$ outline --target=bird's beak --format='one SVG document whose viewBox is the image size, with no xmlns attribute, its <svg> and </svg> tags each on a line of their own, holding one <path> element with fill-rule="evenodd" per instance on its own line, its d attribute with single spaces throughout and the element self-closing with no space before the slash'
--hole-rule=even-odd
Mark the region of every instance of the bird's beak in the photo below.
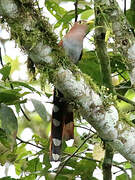
<svg viewBox="0 0 135 180">
<path fill-rule="evenodd" d="M 89 25 L 93 25 L 94 23 L 94 21 L 92 20 L 90 20 L 85 24 Z"/>
</svg>

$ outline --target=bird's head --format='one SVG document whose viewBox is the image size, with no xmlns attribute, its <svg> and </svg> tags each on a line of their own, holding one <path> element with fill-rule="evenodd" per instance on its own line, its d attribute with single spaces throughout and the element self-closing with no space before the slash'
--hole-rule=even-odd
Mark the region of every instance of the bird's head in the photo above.
<svg viewBox="0 0 135 180">
<path fill-rule="evenodd" d="M 77 26 L 77 28 L 84 29 L 85 29 L 86 33 L 86 34 L 90 32 L 89 31 L 94 27 L 94 21 L 90 20 L 88 21 L 84 20 L 80 20 L 80 21 L 75 22 L 74 26 Z"/>
</svg>

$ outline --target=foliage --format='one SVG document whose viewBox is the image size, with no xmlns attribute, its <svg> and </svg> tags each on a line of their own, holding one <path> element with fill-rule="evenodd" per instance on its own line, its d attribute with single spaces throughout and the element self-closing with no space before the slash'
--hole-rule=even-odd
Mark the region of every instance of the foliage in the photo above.
<svg viewBox="0 0 135 180">
<path fill-rule="evenodd" d="M 96 133 L 92 131 L 87 122 L 83 121 L 77 112 L 75 113 L 76 121 L 76 125 L 81 126 L 81 127 L 75 129 L 75 141 L 72 147 L 67 146 L 67 144 L 63 142 L 63 149 L 62 162 L 58 168 L 52 169 L 49 159 L 49 143 L 50 121 L 50 115 L 44 102 L 47 98 L 47 105 L 53 92 L 50 86 L 46 92 L 37 90 L 39 85 L 39 80 L 27 81 L 14 80 L 12 77 L 13 73 L 20 70 L 21 64 L 19 57 L 13 58 L 6 56 L 3 58 L 5 65 L 0 67 L 0 143 L 0 163 L 3 167 L 7 161 L 15 165 L 16 173 L 21 180 L 34 180 L 44 176 L 46 180 L 54 179 L 54 173 L 58 173 L 62 164 L 66 161 L 68 157 L 71 157 L 57 177 L 58 180 L 76 179 L 78 177 L 84 180 L 96 180 L 93 173 L 97 168 L 102 170 L 102 166 L 104 153 L 102 140 L 100 138 Z M 113 34 L 109 32 L 106 39 L 108 48 L 112 48 L 112 51 L 108 53 L 111 63 L 112 79 L 117 92 L 129 99 L 133 101 L 135 97 L 135 92 L 130 89 L 130 80 L 122 57 L 118 53 L 114 47 L 114 43 L 110 43 L 109 39 L 113 38 Z M 54 30 L 59 29 L 61 39 L 64 32 L 69 30 L 70 26 L 74 21 L 75 15 L 75 11 L 73 10 L 68 11 L 61 6 L 61 3 L 74 2 L 73 0 L 45 0 L 45 6 L 47 9 L 56 20 L 56 24 L 54 26 Z M 88 48 L 84 50 L 82 59 L 78 65 L 82 72 L 90 76 L 100 89 L 102 83 L 102 77 L 100 64 L 95 49 Z M 121 113 L 125 116 L 129 122 L 135 123 L 135 119 L 134 106 L 118 99 L 117 104 Z M 86 20 L 93 17 L 94 11 L 91 3 L 84 0 L 79 2 L 78 14 L 81 19 Z M 120 168 L 121 170 L 123 168 L 122 174 L 117 176 L 116 180 L 127 179 L 126 169 L 131 169 L 130 161 L 125 163 L 121 163 Z M 33 135 L 29 141 L 25 141 L 20 138 L 22 131 L 27 128 L 31 128 Z M 134 27 L 134 12 L 131 10 L 127 10 L 127 17 L 132 26 Z M 79 145 L 82 144 L 89 133 L 94 135 L 78 150 Z M 92 36 L 89 42 L 92 46 L 94 42 L 93 27 L 90 29 Z M 6 177 L 0 178 L 2 180 L 14 180 L 13 177 L 8 176 Z M 119 163 L 113 161 L 113 165 L 118 167 Z M 81 136 L 78 132 L 81 128 L 83 132 Z M 77 149 L 78 151 L 72 158 L 71 156 Z M 30 107 L 27 107 L 28 102 L 31 102 Z M 28 146 L 32 146 L 30 151 L 28 150 Z M 48 86 L 48 82 L 46 82 L 46 87 Z M 35 147 L 35 151 L 31 150 Z M 36 30 L 34 35 L 37 35 Z M 99 155 L 99 148 L 101 153 Z M 111 27 L 105 27 L 109 29 Z M 38 99 L 34 97 L 36 95 Z"/>
</svg>

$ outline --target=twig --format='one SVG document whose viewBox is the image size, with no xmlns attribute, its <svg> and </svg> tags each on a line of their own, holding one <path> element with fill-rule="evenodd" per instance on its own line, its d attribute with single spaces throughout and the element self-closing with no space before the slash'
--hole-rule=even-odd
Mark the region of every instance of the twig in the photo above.
<svg viewBox="0 0 135 180">
<path fill-rule="evenodd" d="M 131 89 L 131 86 L 126 86 L 122 85 L 124 86 L 119 86 L 115 87 L 115 90 L 127 89 Z M 132 89 L 134 89 L 133 87 Z"/>
<path fill-rule="evenodd" d="M 80 145 L 77 149 L 76 151 L 75 149 L 75 151 L 72 155 L 67 158 L 65 162 L 63 162 L 63 164 L 59 170 L 58 171 L 55 177 L 55 179 L 56 179 L 63 169 L 64 167 L 67 163 L 79 150 L 86 142 L 87 140 L 93 137 L 93 135 L 89 135 L 83 142 L 81 145 L 80 143 Z"/>
<path fill-rule="evenodd" d="M 31 120 L 26 114 L 20 104 L 21 113 L 22 112 L 25 118 L 29 121 L 31 121 Z"/>
<path fill-rule="evenodd" d="M 117 69 L 118 75 L 119 75 L 124 79 L 127 84 L 127 79 L 121 74 L 124 72 L 119 72 Z"/>
<path fill-rule="evenodd" d="M 40 146 L 34 144 L 27 141 L 25 141 L 21 139 L 18 137 L 15 138 L 20 141 L 20 143 L 28 144 L 36 147 L 43 150 L 44 148 Z"/>
<path fill-rule="evenodd" d="M 77 22 L 78 16 L 78 0 L 76 0 L 75 4 L 74 2 L 75 10 L 75 22 Z"/>
<path fill-rule="evenodd" d="M 117 93 L 116 92 L 117 97 L 121 100 L 126 102 L 127 103 L 131 104 L 131 105 L 135 106 L 135 102 Z"/>
<path fill-rule="evenodd" d="M 88 157 L 85 157 L 78 155 L 75 154 L 74 157 L 77 157 L 83 159 L 92 161 L 97 162 L 99 162 L 100 164 L 101 161 Z M 65 153 L 66 155 L 71 156 L 71 154 L 67 153 Z"/>
<path fill-rule="evenodd" d="M 4 67 L 3 61 L 2 61 L 1 48 L 0 49 L 0 62 L 2 67 Z"/>
<path fill-rule="evenodd" d="M 126 0 L 124 0 L 124 13 L 126 17 Z"/>
<path fill-rule="evenodd" d="M 120 169 L 120 170 L 112 174 L 116 174 L 120 172 L 121 171 L 122 171 L 126 174 L 127 178 L 127 180 L 130 180 L 130 178 L 128 174 L 124 168 L 116 165 L 114 166 Z M 129 169 L 130 169 L 130 168 L 129 167 Z"/>
<path fill-rule="evenodd" d="M 73 126 L 76 127 L 80 128 L 85 129 L 92 132 L 93 133 L 97 133 L 93 131 L 89 128 L 83 126 L 75 125 Z"/>
</svg>

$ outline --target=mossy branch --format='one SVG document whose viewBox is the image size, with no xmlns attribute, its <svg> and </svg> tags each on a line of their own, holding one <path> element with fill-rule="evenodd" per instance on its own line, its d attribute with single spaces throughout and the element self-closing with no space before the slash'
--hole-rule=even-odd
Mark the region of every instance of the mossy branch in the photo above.
<svg viewBox="0 0 135 180">
<path fill-rule="evenodd" d="M 102 13 L 99 8 L 95 5 L 95 26 L 97 27 L 95 30 L 95 41 L 97 56 L 99 60 L 101 65 L 101 69 L 102 77 L 103 77 L 102 82 L 105 87 L 109 89 L 109 92 L 114 93 L 115 91 L 112 84 L 111 73 L 110 61 L 107 50 L 106 45 L 105 38 L 106 34 L 105 23 L 103 16 L 102 18 Z M 112 175 L 111 171 L 112 165 L 113 153 L 114 155 L 113 149 L 107 142 L 103 140 L 104 141 L 105 153 L 103 164 L 102 166 L 103 170 L 103 179 L 106 180 L 110 180 L 112 179 Z"/>
<path fill-rule="evenodd" d="M 131 82 L 134 87 L 135 83 L 135 52 L 135 38 L 130 25 L 127 20 L 124 14 L 120 8 L 119 7 L 118 3 L 114 0 L 113 1 L 109 0 L 103 1 L 105 0 L 95 0 L 95 5 L 99 7 L 102 11 L 103 16 L 101 17 L 104 18 L 105 16 L 105 21 L 107 20 L 109 25 L 109 22 L 112 26 L 112 29 L 115 36 L 114 37 L 115 41 L 115 45 L 117 49 L 121 54 L 123 58 L 123 60 L 127 67 L 128 72 L 129 71 Z"/>
</svg>

